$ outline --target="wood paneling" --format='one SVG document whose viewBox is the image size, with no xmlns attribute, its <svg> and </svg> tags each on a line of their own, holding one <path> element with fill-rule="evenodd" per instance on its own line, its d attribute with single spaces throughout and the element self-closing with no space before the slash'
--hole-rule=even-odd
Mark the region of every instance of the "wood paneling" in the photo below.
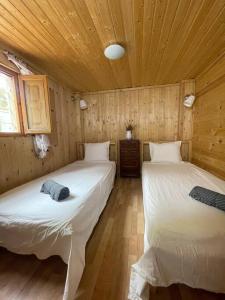
<svg viewBox="0 0 225 300">
<path fill-rule="evenodd" d="M 125 125 L 127 121 L 132 120 L 135 125 L 134 133 L 134 137 L 142 141 L 150 140 L 155 141 L 170 141 L 179 139 L 184 140 L 190 140 L 192 137 L 192 110 L 183 108 L 183 98 L 184 94 L 194 91 L 194 80 L 181 82 L 181 84 L 128 89 L 90 93 L 85 93 L 81 96 L 88 102 L 88 109 L 81 112 L 82 134 L 83 141 L 90 142 L 104 141 L 109 140 L 116 141 L 125 138 Z"/>
<path fill-rule="evenodd" d="M 63 87 L 55 82 L 51 81 L 49 82 L 51 103 L 51 110 L 53 125 L 53 131 L 50 137 L 50 139 L 52 146 L 46 159 L 40 160 L 36 157 L 33 149 L 32 136 L 2 137 L 0 139 L 0 193 L 50 172 L 67 164 L 77 159 L 76 148 L 76 141 L 79 141 L 80 129 L 79 102 L 71 102 L 71 91 Z"/>
<path fill-rule="evenodd" d="M 193 127 L 192 129 L 193 124 L 192 111 L 193 113 L 192 108 L 188 108 L 184 106 L 183 102 L 186 95 L 195 94 L 195 81 L 193 80 L 185 80 L 181 82 L 180 87 L 180 98 L 179 117 L 179 136 L 181 140 L 190 140 L 192 139 L 193 131 Z"/>
<path fill-rule="evenodd" d="M 202 73 L 196 78 L 196 86 L 197 100 L 194 106 L 194 124 L 193 147 L 193 162 L 225 179 L 225 56 L 221 56 L 215 63 L 211 65 Z"/>
<path fill-rule="evenodd" d="M 138 0 L 50 0 L 46 1 L 30 0 L 5 0 L 0 2 L 0 42 L 31 62 L 50 73 L 61 82 L 65 83 L 75 91 L 92 91 L 163 84 L 176 83 L 184 79 L 194 78 L 203 71 L 206 66 L 225 50 L 225 2 L 220 0 L 204 0 L 200 1 L 184 0 L 154 0 L 150 1 Z M 126 55 L 118 61 L 108 61 L 103 54 L 103 49 L 109 44 L 115 42 L 121 43 L 126 49 Z"/>
</svg>

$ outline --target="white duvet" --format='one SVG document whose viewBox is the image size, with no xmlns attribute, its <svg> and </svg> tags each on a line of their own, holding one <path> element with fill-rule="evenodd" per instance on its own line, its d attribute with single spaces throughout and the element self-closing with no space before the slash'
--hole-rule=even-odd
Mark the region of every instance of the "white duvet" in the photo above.
<svg viewBox="0 0 225 300">
<path fill-rule="evenodd" d="M 174 283 L 183 283 L 191 287 L 205 289 L 211 291 L 225 293 L 225 212 L 215 208 L 208 206 L 189 197 L 189 193 L 194 186 L 198 185 L 225 194 L 225 181 L 221 180 L 205 171 L 189 163 L 167 164 L 160 164 L 147 162 L 143 164 L 143 177 L 142 181 L 145 221 L 144 254 L 136 264 L 132 266 L 130 285 L 129 299 L 135 300 L 148 299 L 148 283 L 154 286 L 168 286 Z"/>
<path fill-rule="evenodd" d="M 85 265 L 85 245 L 101 213 L 105 206 L 110 193 L 113 187 L 116 167 L 114 162 L 88 162 L 80 161 L 71 164 L 54 172 L 0 195 L 0 246 L 4 247 L 13 252 L 21 254 L 35 254 L 39 259 L 44 259 L 52 255 L 59 255 L 68 266 L 66 282 L 63 299 L 67 300 L 74 299 L 75 294 Z M 50 178 L 61 184 L 69 187 L 71 195 L 68 199 L 58 202 L 51 199 L 48 195 L 39 192 L 42 184 L 45 180 Z"/>
</svg>

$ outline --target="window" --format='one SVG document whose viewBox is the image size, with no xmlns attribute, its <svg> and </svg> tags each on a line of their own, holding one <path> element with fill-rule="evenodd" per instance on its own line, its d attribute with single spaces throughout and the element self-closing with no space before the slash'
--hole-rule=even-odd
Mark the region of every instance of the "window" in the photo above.
<svg viewBox="0 0 225 300">
<path fill-rule="evenodd" d="M 0 134 L 12 134 L 19 133 L 21 132 L 19 114 L 17 98 L 17 90 L 18 86 L 17 75 L 15 72 L 8 70 L 2 67 L 0 67 Z"/>
<path fill-rule="evenodd" d="M 47 75 L 19 75 L 15 72 L 1 66 L 0 67 L 0 136 L 3 135 L 28 134 L 46 134 L 51 133 L 50 106 Z"/>
</svg>

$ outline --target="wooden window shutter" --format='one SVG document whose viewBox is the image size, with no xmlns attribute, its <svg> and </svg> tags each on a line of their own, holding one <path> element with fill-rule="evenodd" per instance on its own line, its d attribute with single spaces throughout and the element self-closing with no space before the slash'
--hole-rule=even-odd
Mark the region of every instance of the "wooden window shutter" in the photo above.
<svg viewBox="0 0 225 300">
<path fill-rule="evenodd" d="M 27 134 L 44 134 L 51 133 L 50 107 L 49 98 L 48 84 L 46 75 L 20 75 L 19 78 L 19 82 L 21 102 L 23 120 L 24 128 L 24 132 Z"/>
</svg>

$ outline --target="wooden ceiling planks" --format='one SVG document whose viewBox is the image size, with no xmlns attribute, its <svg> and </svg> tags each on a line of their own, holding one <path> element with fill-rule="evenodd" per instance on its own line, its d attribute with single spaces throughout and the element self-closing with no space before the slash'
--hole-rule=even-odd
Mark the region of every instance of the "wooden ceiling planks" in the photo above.
<svg viewBox="0 0 225 300">
<path fill-rule="evenodd" d="M 88 6 L 89 13 L 92 19 L 100 40 L 102 47 L 101 52 L 102 54 L 102 49 L 111 44 L 117 42 L 123 44 L 124 38 L 124 34 L 123 25 L 121 21 L 122 19 L 120 8 L 115 4 L 119 2 L 113 1 L 109 2 L 100 0 L 96 1 L 92 0 L 94 1 L 89 1 Z M 107 61 L 110 65 L 113 74 L 109 77 L 114 80 L 114 81 L 117 86 L 120 84 L 125 85 L 131 85 L 129 77 L 129 65 L 126 55 L 123 60 L 117 61 Z M 112 15 L 120 17 L 120 21 L 114 17 L 114 20 Z"/>
<path fill-rule="evenodd" d="M 38 15 L 39 11 L 37 6 L 33 6 L 32 9 L 33 13 L 30 13 L 30 10 L 27 9 L 20 0 L 14 0 L 13 5 L 8 1 L 4 1 L 4 9 L 2 5 L 0 7 L 1 18 L 0 16 L 0 27 L 1 39 L 3 33 L 8 39 L 2 41 L 8 44 L 13 48 L 15 47 L 17 51 L 22 53 L 26 57 L 33 62 L 39 64 L 44 68 L 51 68 L 51 71 L 58 74 L 58 78 L 67 78 L 67 73 L 69 78 L 73 77 L 73 69 L 68 70 L 65 67 L 62 75 L 61 65 L 57 62 L 60 61 L 60 55 L 58 55 L 57 48 L 63 43 L 58 39 L 56 43 L 58 42 L 58 47 L 55 46 L 56 44 L 52 47 L 50 36 L 47 31 L 43 31 L 42 21 L 43 22 L 43 17 L 39 19 L 39 22 L 35 22 L 36 18 L 35 14 Z M 26 4 L 32 4 L 35 2 L 31 1 Z M 51 50 L 55 50 L 56 54 Z M 39 63 L 43 61 L 43 64 Z"/>
<path fill-rule="evenodd" d="M 180 1 L 177 13 L 175 19 L 174 24 L 174 28 L 172 28 L 167 50 L 166 53 L 166 63 L 163 68 L 163 72 L 161 72 L 161 80 L 163 81 L 168 78 L 169 74 L 167 73 L 172 73 L 179 65 L 179 60 L 175 65 L 174 62 L 176 61 L 180 51 L 183 49 L 185 42 L 189 36 L 189 34 L 193 26 L 195 18 L 197 19 L 198 14 L 201 10 L 203 1 Z M 173 46 L 176 45 L 176 47 Z"/>
<path fill-rule="evenodd" d="M 214 60 L 218 54 L 219 55 L 225 51 L 225 8 L 224 10 L 225 1 L 219 1 L 219 4 L 209 0 L 207 6 L 212 3 L 214 4 L 208 14 L 202 14 L 202 19 L 208 21 L 202 23 L 202 27 L 199 23 L 191 34 L 189 42 L 186 46 L 186 52 L 183 56 L 183 62 L 180 58 L 180 68 L 181 72 L 185 60 L 190 66 L 190 68 L 187 68 L 185 73 L 183 69 L 183 73 L 185 76 L 189 76 L 189 74 L 194 74 L 195 77 L 197 75 L 210 63 L 212 56 Z M 197 53 L 192 58 L 191 53 L 197 50 Z M 207 52 L 206 54 L 204 48 L 207 48 Z M 187 46 L 190 45 L 190 47 Z"/>
<path fill-rule="evenodd" d="M 199 1 L 189 0 L 54 0 L 0 0 L 0 41 L 18 54 L 22 56 L 71 88 L 75 91 L 93 91 L 163 84 L 175 83 L 187 78 L 194 78 L 200 73 L 214 60 L 225 51 L 225 0 L 203 0 Z M 104 56 L 103 51 L 106 46 L 115 42 L 125 45 L 126 53 L 124 57 L 117 61 L 109 61 Z"/>
</svg>

